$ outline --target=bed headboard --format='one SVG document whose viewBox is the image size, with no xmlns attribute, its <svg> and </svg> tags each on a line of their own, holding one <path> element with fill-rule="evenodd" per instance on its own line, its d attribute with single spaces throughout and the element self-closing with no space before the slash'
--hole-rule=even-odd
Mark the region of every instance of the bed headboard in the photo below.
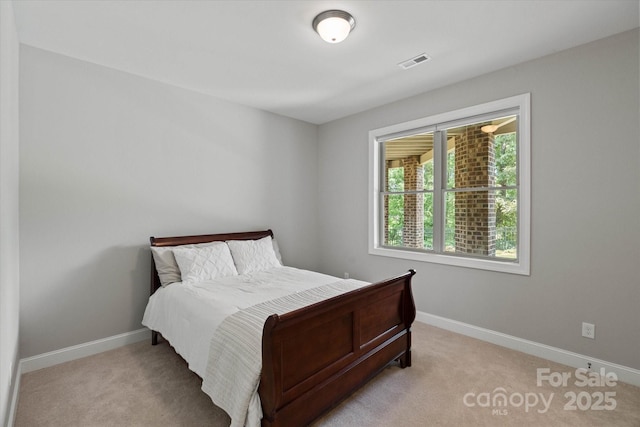
<svg viewBox="0 0 640 427">
<path fill-rule="evenodd" d="M 273 238 L 273 232 L 269 228 L 268 230 L 247 232 L 242 232 L 200 235 L 169 237 L 150 237 L 150 246 L 162 247 L 169 246 L 177 246 L 190 244 L 209 243 L 207 242 L 234 240 L 255 240 L 270 236 Z M 151 256 L 151 279 L 150 290 L 152 295 L 161 286 L 159 277 L 156 268 L 153 256 Z"/>
</svg>

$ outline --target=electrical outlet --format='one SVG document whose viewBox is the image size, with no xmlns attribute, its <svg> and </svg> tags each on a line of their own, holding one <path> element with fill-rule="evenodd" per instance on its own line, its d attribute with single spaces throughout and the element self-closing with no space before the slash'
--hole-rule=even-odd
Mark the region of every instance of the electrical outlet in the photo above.
<svg viewBox="0 0 640 427">
<path fill-rule="evenodd" d="M 583 322 L 582 325 L 582 336 L 588 338 L 595 339 L 595 325 L 590 323 Z"/>
<path fill-rule="evenodd" d="M 344 279 L 349 279 L 350 277 L 349 273 L 348 272 L 344 272 Z"/>
</svg>

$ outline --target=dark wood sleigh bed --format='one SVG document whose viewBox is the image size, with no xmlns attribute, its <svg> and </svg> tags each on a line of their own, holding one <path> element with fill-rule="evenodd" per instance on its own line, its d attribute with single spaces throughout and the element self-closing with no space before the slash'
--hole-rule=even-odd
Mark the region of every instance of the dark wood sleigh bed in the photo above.
<svg viewBox="0 0 640 427">
<path fill-rule="evenodd" d="M 264 325 L 262 339 L 262 367 L 259 390 L 263 413 L 262 426 L 304 426 L 330 410 L 390 364 L 398 362 L 401 369 L 411 365 L 411 326 L 416 314 L 410 283 L 415 272 L 411 270 L 406 273 L 305 307 L 282 315 L 270 315 Z M 271 230 L 263 231 L 189 236 L 150 238 L 151 246 L 159 247 L 233 240 L 254 240 L 273 235 Z M 161 286 L 152 256 L 151 273 L 151 295 Z M 158 344 L 158 332 L 152 330 L 152 344 Z"/>
</svg>

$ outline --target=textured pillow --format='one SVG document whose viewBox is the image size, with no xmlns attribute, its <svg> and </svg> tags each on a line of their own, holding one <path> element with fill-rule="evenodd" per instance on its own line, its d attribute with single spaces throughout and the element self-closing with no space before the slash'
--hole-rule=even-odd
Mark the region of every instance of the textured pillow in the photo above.
<svg viewBox="0 0 640 427">
<path fill-rule="evenodd" d="M 227 241 L 230 250 L 236 267 L 239 274 L 245 274 L 281 266 L 282 265 L 278 260 L 275 253 L 271 237 L 269 236 L 258 240 L 237 240 Z"/>
<path fill-rule="evenodd" d="M 182 281 L 190 283 L 219 278 L 238 274 L 236 269 L 227 244 L 222 242 L 218 242 L 209 246 L 201 247 L 176 247 L 173 251 L 175 258 L 180 269 Z"/>
<path fill-rule="evenodd" d="M 187 248 L 211 246 L 211 245 L 223 242 L 205 242 L 207 243 L 192 244 L 177 246 L 171 246 L 159 247 L 151 246 L 151 249 L 155 265 L 162 287 L 166 286 L 172 283 L 182 281 L 180 269 L 173 254 L 173 250 L 179 247 L 182 248 Z"/>
</svg>

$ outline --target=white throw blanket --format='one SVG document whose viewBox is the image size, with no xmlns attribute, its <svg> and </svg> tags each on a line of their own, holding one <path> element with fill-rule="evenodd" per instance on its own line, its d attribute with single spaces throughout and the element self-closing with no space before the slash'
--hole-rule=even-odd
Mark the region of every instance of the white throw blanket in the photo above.
<svg viewBox="0 0 640 427">
<path fill-rule="evenodd" d="M 262 366 L 262 334 L 265 321 L 271 314 L 283 314 L 320 301 L 364 286 L 366 283 L 355 280 L 342 280 L 337 282 L 293 294 L 255 305 L 227 317 L 217 329 L 211 341 L 207 368 L 203 381 L 202 390 L 209 395 L 215 404 L 226 411 L 231 418 L 231 427 L 260 427 L 262 414 L 258 388 Z"/>
</svg>

